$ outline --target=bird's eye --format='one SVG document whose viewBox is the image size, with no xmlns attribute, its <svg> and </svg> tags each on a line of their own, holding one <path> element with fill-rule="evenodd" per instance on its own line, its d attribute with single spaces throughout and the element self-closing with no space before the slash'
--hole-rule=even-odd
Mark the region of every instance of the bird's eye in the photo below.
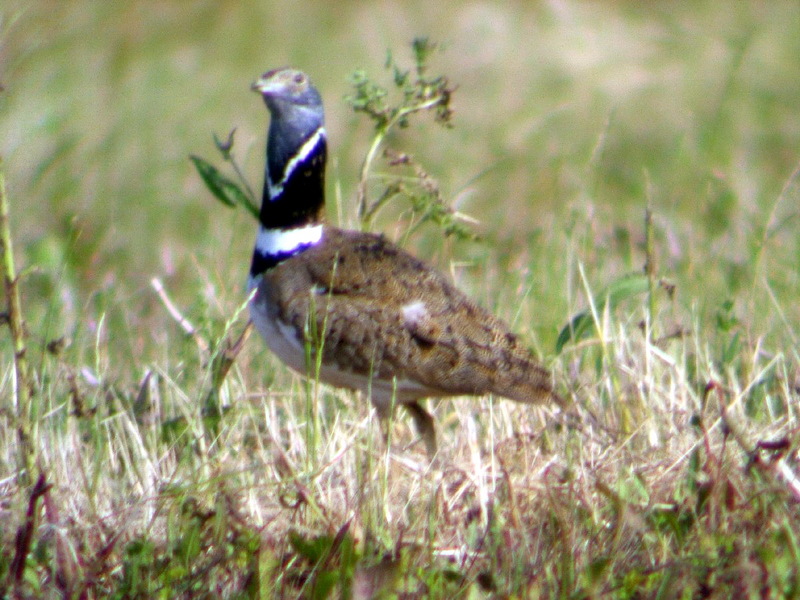
<svg viewBox="0 0 800 600">
<path fill-rule="evenodd" d="M 294 82 L 299 85 L 303 83 L 305 79 L 304 75 L 301 73 L 297 73 L 294 78 Z"/>
</svg>

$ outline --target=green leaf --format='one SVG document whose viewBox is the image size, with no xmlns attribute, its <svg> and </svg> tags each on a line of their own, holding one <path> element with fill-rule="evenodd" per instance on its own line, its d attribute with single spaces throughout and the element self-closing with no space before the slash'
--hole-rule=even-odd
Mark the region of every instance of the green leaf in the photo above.
<svg viewBox="0 0 800 600">
<path fill-rule="evenodd" d="M 198 173 L 211 193 L 226 206 L 233 208 L 240 205 L 247 209 L 254 218 L 258 219 L 258 210 L 252 203 L 245 192 L 240 188 L 238 184 L 221 173 L 215 166 L 199 156 L 191 155 L 189 158 L 193 163 Z"/>
<path fill-rule="evenodd" d="M 613 282 L 602 292 L 594 297 L 594 302 L 597 312 L 602 312 L 607 307 L 612 310 L 623 300 L 634 297 L 649 290 L 648 278 L 642 274 L 634 274 L 625 276 Z M 566 344 L 571 341 L 576 341 L 586 338 L 592 330 L 594 323 L 594 317 L 591 309 L 587 309 L 574 316 L 571 320 L 560 332 L 556 344 L 556 353 L 560 353 Z"/>
<path fill-rule="evenodd" d="M 313 564 L 317 563 L 328 555 L 333 545 L 333 539 L 329 536 L 318 536 L 308 540 L 296 531 L 290 529 L 289 536 L 289 542 L 296 552 Z"/>
<path fill-rule="evenodd" d="M 595 584 L 599 582 L 604 577 L 613 561 L 607 557 L 603 556 L 593 560 L 589 565 L 586 573 L 588 576 L 590 583 Z"/>
<path fill-rule="evenodd" d="M 725 366 L 732 366 L 741 352 L 740 332 L 736 331 L 722 350 L 721 363 Z"/>
<path fill-rule="evenodd" d="M 715 313 L 715 319 L 717 328 L 722 331 L 727 332 L 735 328 L 740 322 L 735 313 L 735 305 L 733 300 L 728 299 L 722 302 L 722 303 Z"/>
<path fill-rule="evenodd" d="M 213 134 L 213 138 L 215 145 L 226 161 L 232 161 L 232 152 L 236 128 L 233 128 L 229 133 L 227 138 L 224 142 L 217 137 L 216 133 Z"/>
<path fill-rule="evenodd" d="M 313 587 L 311 597 L 315 600 L 323 600 L 332 597 L 332 592 L 335 585 L 339 579 L 338 573 L 334 571 L 323 571 L 318 574 Z"/>
</svg>

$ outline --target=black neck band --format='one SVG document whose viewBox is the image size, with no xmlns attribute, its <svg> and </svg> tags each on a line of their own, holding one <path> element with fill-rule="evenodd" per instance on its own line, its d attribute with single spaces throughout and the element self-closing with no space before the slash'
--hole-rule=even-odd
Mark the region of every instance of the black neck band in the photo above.
<svg viewBox="0 0 800 600">
<path fill-rule="evenodd" d="M 286 161 L 282 181 L 270 183 L 268 178 L 265 182 L 260 217 L 261 224 L 268 229 L 290 228 L 317 222 L 321 219 L 324 206 L 324 176 L 327 150 L 325 136 L 321 135 L 313 148 L 300 161 L 293 157 Z"/>
</svg>

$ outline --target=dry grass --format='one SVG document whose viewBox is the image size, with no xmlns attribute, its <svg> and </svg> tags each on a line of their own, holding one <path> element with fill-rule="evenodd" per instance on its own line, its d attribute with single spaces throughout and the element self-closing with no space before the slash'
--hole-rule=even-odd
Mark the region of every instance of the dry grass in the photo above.
<svg viewBox="0 0 800 600">
<path fill-rule="evenodd" d="M 800 69 L 796 5 L 779 1 L 766 7 L 707 2 L 662 9 L 623 3 L 461 6 L 324 4 L 120 6 L 82 3 L 0 7 L 0 128 L 18 265 L 35 269 L 21 281 L 35 394 L 30 413 L 19 414 L 10 343 L 0 345 L 0 479 L 0 593 L 25 597 L 371 597 L 610 597 L 614 598 L 789 597 L 800 595 L 796 462 L 800 376 L 800 246 L 798 200 Z M 248 215 L 213 203 L 185 156 L 211 153 L 210 135 L 238 126 L 237 147 L 251 181 L 260 181 L 265 110 L 246 86 L 264 68 L 290 62 L 310 72 L 325 96 L 334 157 L 329 172 L 330 218 L 354 223 L 356 176 L 370 133 L 345 107 L 346 75 L 359 66 L 377 75 L 387 47 L 401 55 L 412 37 L 423 32 L 449 45 L 434 62 L 456 85 L 456 127 L 448 133 L 422 122 L 390 140 L 436 175 L 446 198 L 481 222 L 484 243 L 448 242 L 432 227 L 403 242 L 451 272 L 462 288 L 503 317 L 547 358 L 572 406 L 564 412 L 485 398 L 431 404 L 441 435 L 441 454 L 431 465 L 406 419 L 396 420 L 388 447 L 366 402 L 355 395 L 299 380 L 269 355 L 257 338 L 247 341 L 219 387 L 220 364 L 245 326 L 242 289 L 254 233 Z M 656 275 L 669 285 L 604 304 L 605 294 L 645 265 L 644 207 L 653 208 Z M 44 486 L 20 485 L 17 427 L 29 422 Z M 583 310 L 590 327 L 555 355 L 553 348 L 561 328 Z M 407 230 L 407 214 L 399 208 L 383 212 L 376 227 L 398 238 Z M 154 276 L 195 331 L 189 336 L 149 283 Z"/>
</svg>

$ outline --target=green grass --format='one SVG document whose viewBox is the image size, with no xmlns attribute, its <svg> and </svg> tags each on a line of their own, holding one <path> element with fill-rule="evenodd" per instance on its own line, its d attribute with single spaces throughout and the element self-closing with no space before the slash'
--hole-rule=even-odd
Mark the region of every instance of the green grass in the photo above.
<svg viewBox="0 0 800 600">
<path fill-rule="evenodd" d="M 34 394 L 28 412 L 16 406 L 12 343 L 3 328 L 0 348 L 0 594 L 27 597 L 368 597 L 377 590 L 386 597 L 676 598 L 800 596 L 796 466 L 800 372 L 800 120 L 800 11 L 795 3 L 603 3 L 493 4 L 233 3 L 12 3 L 0 6 L 0 142 L 23 305 Z M 452 274 L 461 288 L 505 319 L 546 359 L 573 405 L 566 412 L 483 398 L 431 403 L 440 433 L 441 460 L 430 466 L 406 418 L 397 418 L 387 450 L 372 411 L 362 397 L 295 378 L 254 337 L 231 349 L 246 325 L 244 282 L 255 232 L 250 214 L 225 208 L 206 189 L 187 156 L 216 159 L 212 138 L 236 127 L 236 153 L 250 182 L 260 188 L 267 114 L 248 85 L 265 69 L 290 63 L 309 72 L 325 98 L 331 151 L 328 215 L 335 222 L 356 228 L 358 172 L 371 140 L 371 124 L 347 108 L 348 76 L 358 68 L 382 78 L 387 47 L 398 61 L 411 64 L 408 42 L 420 34 L 445 44 L 431 61 L 456 87 L 452 130 L 422 119 L 387 137 L 387 146 L 411 153 L 457 210 L 477 219 L 481 241 L 453 240 L 431 225 L 407 235 L 413 217 L 402 202 L 387 206 L 371 225 Z M 31 485 L 20 476 L 18 425 L 28 425 L 35 453 Z M 647 257 L 645 211 L 652 209 L 653 280 L 641 279 Z M 188 334 L 150 284 L 153 278 L 194 330 Z M 379 160 L 371 184 L 378 191 L 389 168 Z M 33 486 L 40 472 L 49 488 Z"/>
</svg>

